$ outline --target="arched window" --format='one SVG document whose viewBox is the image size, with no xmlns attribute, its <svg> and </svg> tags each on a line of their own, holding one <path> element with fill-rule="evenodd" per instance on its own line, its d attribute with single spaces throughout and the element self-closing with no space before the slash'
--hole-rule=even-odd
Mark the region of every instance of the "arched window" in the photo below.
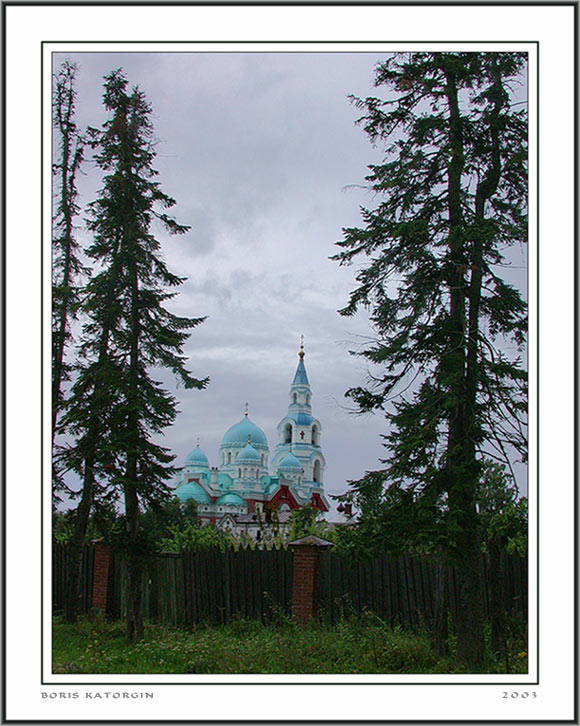
<svg viewBox="0 0 580 726">
<path fill-rule="evenodd" d="M 227 455 L 227 463 L 228 465 L 231 464 L 231 452 L 228 452 Z"/>
<path fill-rule="evenodd" d="M 310 402 L 310 394 L 306 394 L 306 404 L 308 405 Z"/>
<path fill-rule="evenodd" d="M 255 476 L 257 479 L 259 475 L 259 471 L 258 468 L 256 468 L 255 472 Z"/>
<path fill-rule="evenodd" d="M 242 475 L 241 471 L 242 472 L 241 468 L 238 468 L 238 476 L 240 479 Z"/>
<path fill-rule="evenodd" d="M 321 480 L 321 467 L 320 460 L 317 459 L 314 464 L 313 475 L 313 481 L 316 482 L 320 482 Z"/>
<path fill-rule="evenodd" d="M 290 423 L 287 423 L 284 429 L 284 443 L 291 443 L 292 441 L 292 427 Z"/>
<path fill-rule="evenodd" d="M 318 428 L 315 424 L 312 429 L 312 436 L 311 443 L 314 445 L 318 445 L 319 441 L 319 433 Z"/>
<path fill-rule="evenodd" d="M 265 466 L 265 454 L 262 454 L 261 457 L 261 465 L 264 466 Z"/>
<path fill-rule="evenodd" d="M 295 391 L 293 394 L 293 403 L 296 404 L 297 402 L 297 394 Z"/>
</svg>

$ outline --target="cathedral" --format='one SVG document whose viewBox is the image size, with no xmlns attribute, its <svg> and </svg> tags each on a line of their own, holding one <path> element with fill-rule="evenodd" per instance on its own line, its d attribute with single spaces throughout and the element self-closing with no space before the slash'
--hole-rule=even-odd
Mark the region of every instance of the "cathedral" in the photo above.
<svg viewBox="0 0 580 726">
<path fill-rule="evenodd" d="M 323 512 L 328 511 L 329 505 L 324 493 L 324 476 L 325 460 L 321 447 L 321 423 L 312 415 L 312 392 L 304 362 L 304 347 L 301 341 L 298 365 L 290 388 L 287 412 L 277 426 L 277 442 L 269 468 L 270 452 L 265 432 L 249 418 L 247 408 L 244 417 L 225 432 L 219 451 L 219 466 L 210 466 L 207 457 L 198 444 L 186 459 L 177 476 L 175 495 L 183 502 L 194 498 L 202 522 L 216 524 L 219 528 L 238 535 L 244 532 L 251 538 L 259 538 L 260 523 L 271 521 L 274 511 L 278 522 L 287 523 L 292 510 L 308 505 Z"/>
</svg>

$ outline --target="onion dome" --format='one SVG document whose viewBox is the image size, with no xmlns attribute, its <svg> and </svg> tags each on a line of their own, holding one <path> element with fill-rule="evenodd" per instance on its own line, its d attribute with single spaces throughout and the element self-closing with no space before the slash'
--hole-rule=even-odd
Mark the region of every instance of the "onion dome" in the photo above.
<svg viewBox="0 0 580 726">
<path fill-rule="evenodd" d="M 211 502 L 210 496 L 207 493 L 197 482 L 193 481 L 182 485 L 175 490 L 175 494 L 182 503 L 193 498 L 198 504 L 210 504 Z"/>
<path fill-rule="evenodd" d="M 290 471 L 294 472 L 295 471 L 302 472 L 302 465 L 292 452 L 289 452 L 280 463 L 278 467 L 279 470 Z"/>
<path fill-rule="evenodd" d="M 238 494 L 234 492 L 229 492 L 224 494 L 218 499 L 216 503 L 217 505 L 234 506 L 243 506 L 247 508 L 247 504 L 245 500 Z"/>
<path fill-rule="evenodd" d="M 251 444 L 250 441 L 250 436 L 248 436 L 248 442 L 246 446 L 239 453 L 236 462 L 240 464 L 246 463 L 253 464 L 261 464 L 260 456 Z"/>
<path fill-rule="evenodd" d="M 186 465 L 189 464 L 193 464 L 199 467 L 209 468 L 208 458 L 200 448 L 199 445 L 199 440 L 196 447 L 188 456 L 185 461 Z"/>
<path fill-rule="evenodd" d="M 243 419 L 228 429 L 225 434 L 222 441 L 222 446 L 241 444 L 247 443 L 249 435 L 254 445 L 259 445 L 267 447 L 267 440 L 263 431 L 255 424 L 250 420 L 246 413 Z"/>
</svg>

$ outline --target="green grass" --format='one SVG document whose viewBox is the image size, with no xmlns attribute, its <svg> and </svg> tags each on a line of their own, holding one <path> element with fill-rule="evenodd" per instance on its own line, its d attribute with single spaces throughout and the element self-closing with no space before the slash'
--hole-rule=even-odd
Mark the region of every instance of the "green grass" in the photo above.
<svg viewBox="0 0 580 726">
<path fill-rule="evenodd" d="M 427 635 L 389 627 L 376 616 L 370 614 L 360 618 L 352 618 L 333 626 L 313 623 L 301 628 L 287 617 L 278 624 L 264 625 L 258 621 L 239 619 L 222 626 L 199 626 L 187 629 L 180 629 L 150 622 L 145 623 L 145 641 L 135 645 L 128 645 L 125 640 L 125 627 L 122 621 L 89 620 L 84 619 L 73 625 L 64 623 L 56 616 L 53 622 L 53 673 L 233 674 L 238 673 L 268 674 L 285 673 L 327 674 L 344 673 L 447 673 L 464 672 L 456 668 L 452 657 L 437 658 L 430 647 Z M 527 673 L 527 657 L 522 638 L 512 638 L 507 670 L 514 673 Z M 488 653 L 483 672 L 506 673 L 506 660 L 500 662 Z"/>
</svg>

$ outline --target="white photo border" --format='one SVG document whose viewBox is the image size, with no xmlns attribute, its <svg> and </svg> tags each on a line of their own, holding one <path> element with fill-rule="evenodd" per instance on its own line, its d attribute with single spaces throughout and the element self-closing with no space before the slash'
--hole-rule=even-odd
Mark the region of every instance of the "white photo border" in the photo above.
<svg viewBox="0 0 580 726">
<path fill-rule="evenodd" d="M 5 528 L 7 558 L 5 576 L 7 633 L 6 647 L 5 718 L 34 720 L 85 719 L 87 693 L 118 685 L 134 693 L 155 691 L 155 699 L 132 697 L 125 702 L 104 700 L 91 701 L 91 720 L 278 720 L 271 715 L 294 720 L 459 720 L 563 719 L 572 717 L 574 664 L 573 641 L 568 634 L 574 626 L 574 583 L 573 366 L 573 224 L 574 180 L 572 155 L 550 155 L 551 138 L 574 147 L 573 7 L 524 6 L 526 15 L 502 5 L 235 7 L 203 6 L 103 5 L 5 5 L 6 199 L 6 473 Z M 40 400 L 50 392 L 50 134 L 40 119 L 50 120 L 50 52 L 68 50 L 139 50 L 168 48 L 194 51 L 229 49 L 224 37 L 238 50 L 321 50 L 325 52 L 427 49 L 524 50 L 530 53 L 530 210 L 539 210 L 530 221 L 530 594 L 530 672 L 529 676 L 425 676 L 420 685 L 415 677 L 323 677 L 323 682 L 349 687 L 339 705 L 334 691 L 315 676 L 236 677 L 236 684 L 223 682 L 223 677 L 164 676 L 153 681 L 142 676 L 56 676 L 51 673 L 50 634 L 50 598 L 45 596 L 50 585 L 50 447 L 46 448 L 50 406 L 44 405 L 44 440 L 33 441 L 40 419 Z M 169 37 L 188 20 L 198 34 L 194 45 Z M 27 472 L 27 504 L 30 532 L 22 542 L 23 473 Z M 387 27 L 390 42 L 364 40 L 369 28 Z M 542 576 L 539 613 L 535 607 L 538 565 Z M 554 104 L 555 86 L 569 88 L 569 95 Z M 554 238 L 562 245 L 555 263 L 548 251 Z M 540 452 L 536 447 L 540 409 L 542 417 Z M 537 698 L 511 697 L 535 689 Z M 537 480 L 543 481 L 541 517 Z M 410 26 L 415 37 L 430 38 L 430 43 L 408 38 Z M 558 507 L 549 487 L 557 483 Z M 79 694 L 57 699 L 42 694 Z M 42 153 L 44 172 L 41 193 L 40 162 Z M 538 319 L 543 348 L 538 348 Z M 22 219 L 28 243 L 22 243 Z M 542 99 L 535 98 L 537 78 Z M 544 174 L 560 183 L 543 182 Z M 136 42 L 154 37 L 150 45 Z M 22 273 L 28 287 L 23 295 Z M 43 277 L 44 301 L 39 293 Z"/>
</svg>

